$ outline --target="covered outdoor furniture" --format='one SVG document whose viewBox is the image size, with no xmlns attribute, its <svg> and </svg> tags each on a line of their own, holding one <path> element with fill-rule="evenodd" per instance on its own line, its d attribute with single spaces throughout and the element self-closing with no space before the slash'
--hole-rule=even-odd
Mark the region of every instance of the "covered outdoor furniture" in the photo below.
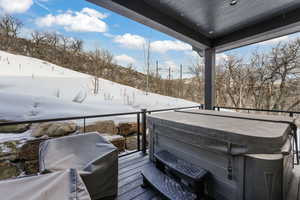
<svg viewBox="0 0 300 200">
<path fill-rule="evenodd" d="M 56 139 L 52 139 L 44 142 L 40 145 L 40 172 L 49 172 L 62 171 L 69 168 L 73 168 L 77 169 L 87 188 L 93 200 L 94 199 L 100 199 L 106 197 L 112 197 L 117 195 L 118 167 L 118 149 L 110 143 L 98 133 L 94 132 L 95 133 L 90 133 L 71 136 Z"/>
<path fill-rule="evenodd" d="M 36 176 L 27 177 L 5 180 L 0 182 L 0 191 L 1 195 L 0 199 L 11 200 L 91 200 L 90 196 L 81 178 L 76 170 L 72 169 L 63 171 Z"/>
</svg>

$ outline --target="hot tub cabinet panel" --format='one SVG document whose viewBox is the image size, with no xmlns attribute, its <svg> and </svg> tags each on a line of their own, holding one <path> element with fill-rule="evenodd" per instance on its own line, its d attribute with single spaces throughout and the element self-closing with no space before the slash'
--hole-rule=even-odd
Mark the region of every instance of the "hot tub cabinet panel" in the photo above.
<svg viewBox="0 0 300 200">
<path fill-rule="evenodd" d="M 257 199 L 276 200 L 286 199 L 287 193 L 287 189 L 288 183 L 291 177 L 290 175 L 293 170 L 288 166 L 284 166 L 284 160 L 289 160 L 289 156 L 283 156 L 280 154 L 276 154 L 272 155 L 250 155 L 246 157 L 245 168 L 245 200 Z M 289 174 L 285 174 L 285 169 L 289 169 Z"/>
<path fill-rule="evenodd" d="M 290 135 L 291 128 L 289 123 L 258 121 L 243 119 L 237 119 L 226 117 L 184 113 L 178 112 L 171 112 L 152 115 L 148 115 L 148 126 L 150 134 L 150 157 L 155 163 L 154 153 L 165 150 L 185 160 L 209 171 L 209 176 L 205 179 L 206 193 L 210 196 L 216 199 L 239 200 L 285 200 L 291 179 L 293 164 L 293 154 L 291 151 L 292 138 Z M 252 134 L 252 131 L 257 129 L 259 133 L 268 132 L 260 137 L 257 133 Z M 247 128 L 238 126 L 247 124 L 252 127 Z M 218 115 L 223 114 L 218 111 Z M 269 132 L 273 130 L 273 134 Z M 198 113 L 202 111 L 195 111 Z"/>
</svg>

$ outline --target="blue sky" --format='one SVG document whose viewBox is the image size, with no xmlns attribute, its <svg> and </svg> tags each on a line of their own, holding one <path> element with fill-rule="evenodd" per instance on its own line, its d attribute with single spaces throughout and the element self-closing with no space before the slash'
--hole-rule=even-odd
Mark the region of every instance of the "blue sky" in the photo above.
<svg viewBox="0 0 300 200">
<path fill-rule="evenodd" d="M 153 70 L 157 59 L 163 74 L 169 66 L 173 71 L 174 77 L 179 75 L 179 67 L 182 63 L 185 72 L 188 72 L 188 67 L 197 61 L 198 57 L 195 52 L 191 51 L 191 46 L 150 28 L 90 3 L 83 0 L 75 0 L 71 1 L 61 0 L 0 0 L 0 14 L 8 13 L 22 20 L 24 26 L 21 35 L 28 38 L 33 30 L 50 31 L 54 31 L 69 37 L 78 38 L 84 40 L 84 47 L 86 51 L 93 50 L 96 48 L 101 48 L 109 50 L 115 56 L 115 62 L 124 66 L 131 64 L 139 71 L 144 71 L 144 52 L 143 47 L 145 43 L 150 42 L 151 46 L 151 66 Z M 289 40 L 300 35 L 295 33 L 294 35 L 286 36 L 270 41 L 245 47 L 222 53 L 217 58 L 217 62 L 230 54 L 238 55 L 247 61 L 254 50 L 267 51 L 279 42 Z"/>
</svg>

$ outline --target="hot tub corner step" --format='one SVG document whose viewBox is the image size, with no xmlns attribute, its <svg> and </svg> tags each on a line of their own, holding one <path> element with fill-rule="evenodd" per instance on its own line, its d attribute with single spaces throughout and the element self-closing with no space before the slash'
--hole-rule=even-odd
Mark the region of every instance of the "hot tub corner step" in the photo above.
<svg viewBox="0 0 300 200">
<path fill-rule="evenodd" d="M 190 163 L 179 158 L 172 154 L 167 151 L 162 151 L 155 153 L 155 155 L 154 155 L 157 161 L 161 162 L 164 166 L 165 165 L 172 170 L 179 174 L 183 177 L 190 180 L 198 182 L 201 181 L 208 172 L 204 169 L 200 167 L 194 165 Z"/>
<path fill-rule="evenodd" d="M 165 198 L 171 200 L 193 200 L 197 199 L 197 198 L 196 194 L 186 190 L 186 189 L 174 180 L 166 175 L 156 168 L 154 164 L 152 164 L 143 168 L 142 173 L 142 174 L 144 181 L 144 185 L 148 185 L 152 187 L 157 191 Z"/>
</svg>

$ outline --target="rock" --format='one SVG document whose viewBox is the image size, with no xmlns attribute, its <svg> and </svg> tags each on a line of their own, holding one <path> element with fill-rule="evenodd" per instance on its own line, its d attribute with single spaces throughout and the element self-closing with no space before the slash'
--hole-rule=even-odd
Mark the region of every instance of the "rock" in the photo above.
<svg viewBox="0 0 300 200">
<path fill-rule="evenodd" d="M 20 145 L 20 142 L 18 141 L 8 141 L 0 144 L 0 161 L 8 160 L 10 161 L 14 161 L 18 159 L 19 159 L 18 151 L 19 153 L 18 145 Z"/>
<path fill-rule="evenodd" d="M 114 145 L 116 147 L 117 147 L 119 152 L 121 152 L 125 151 L 125 138 L 123 136 L 117 135 L 113 135 L 115 136 L 105 134 L 101 134 L 101 135 Z"/>
<path fill-rule="evenodd" d="M 68 135 L 75 132 L 77 130 L 77 126 L 75 123 L 65 122 L 57 122 L 55 123 L 44 123 L 40 124 L 32 130 L 31 136 L 36 137 L 41 137 L 45 135 L 49 136 L 50 137 L 56 137 Z"/>
<path fill-rule="evenodd" d="M 9 162 L 0 162 L 0 180 L 11 178 L 13 178 L 18 176 L 22 173 L 21 172 L 16 165 L 13 164 Z"/>
<path fill-rule="evenodd" d="M 87 125 L 85 128 L 85 132 L 98 132 L 102 134 L 106 134 L 115 135 L 117 133 L 117 129 L 114 122 L 115 121 L 109 120 L 105 121 L 99 121 L 93 124 Z M 83 132 L 83 127 L 82 128 L 81 126 L 80 131 Z"/>
<path fill-rule="evenodd" d="M 16 177 L 20 175 L 20 174 L 24 174 L 29 175 L 38 173 L 38 169 L 39 163 L 38 165 L 39 153 L 39 144 L 45 140 L 41 139 L 38 139 L 29 141 L 25 143 L 18 141 L 12 141 L 4 142 L 0 144 L 0 179 L 4 179 Z"/>
<path fill-rule="evenodd" d="M 33 160 L 35 161 L 25 161 L 24 167 L 24 171 L 26 175 L 30 175 L 37 174 L 39 171 L 39 164 L 38 160 Z"/>
<path fill-rule="evenodd" d="M 20 124 L 16 125 L 2 126 L 0 126 L 0 133 L 22 133 L 26 131 L 30 128 L 30 124 Z M 9 121 L 0 120 L 0 123 L 4 123 Z"/>
<path fill-rule="evenodd" d="M 131 122 L 129 123 L 119 123 L 118 127 L 117 125 L 118 133 L 119 134 L 125 136 L 127 136 L 131 134 L 137 133 L 138 132 L 137 127 L 137 123 Z M 141 128 L 140 129 L 141 131 Z"/>
<path fill-rule="evenodd" d="M 28 141 L 23 145 L 22 146 L 19 151 L 19 159 L 28 161 L 37 160 L 39 159 L 39 146 L 41 142 L 45 141 L 45 139 L 38 139 L 34 140 Z"/>
<path fill-rule="evenodd" d="M 137 148 L 137 136 L 129 136 L 131 137 L 126 137 L 126 149 L 129 150 L 136 150 Z"/>
</svg>

